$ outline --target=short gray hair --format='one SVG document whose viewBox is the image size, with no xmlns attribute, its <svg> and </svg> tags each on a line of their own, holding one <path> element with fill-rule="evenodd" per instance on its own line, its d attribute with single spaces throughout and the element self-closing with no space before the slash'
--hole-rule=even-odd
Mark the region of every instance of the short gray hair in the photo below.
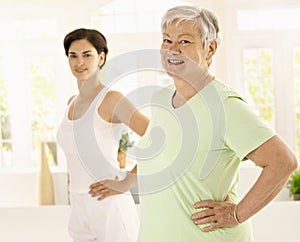
<svg viewBox="0 0 300 242">
<path fill-rule="evenodd" d="M 199 29 L 201 33 L 202 37 L 202 41 L 205 49 L 213 40 L 216 40 L 219 45 L 220 41 L 220 35 L 219 22 L 216 16 L 210 11 L 206 9 L 200 9 L 195 6 L 188 6 L 182 5 L 184 6 L 177 6 L 169 9 L 162 18 L 161 23 L 161 31 L 164 32 L 167 26 L 173 22 L 173 21 L 177 21 L 177 24 L 184 21 L 190 21 L 194 22 Z"/>
</svg>

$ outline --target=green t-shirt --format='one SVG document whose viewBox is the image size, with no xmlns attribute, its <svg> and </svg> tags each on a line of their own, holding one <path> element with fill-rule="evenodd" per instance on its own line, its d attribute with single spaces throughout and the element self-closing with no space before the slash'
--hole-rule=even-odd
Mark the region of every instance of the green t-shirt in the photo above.
<svg viewBox="0 0 300 242">
<path fill-rule="evenodd" d="M 276 134 L 274 131 L 256 115 L 245 101 L 236 93 L 220 81 L 214 80 L 181 107 L 174 109 L 172 105 L 172 99 L 175 89 L 174 84 L 162 89 L 154 95 L 151 105 L 151 121 L 145 135 L 141 139 L 136 152 L 138 163 L 138 185 L 140 194 L 141 216 L 141 224 L 138 242 L 252 242 L 253 240 L 251 224 L 249 220 L 241 225 L 230 228 L 220 228 L 210 232 L 202 232 L 201 229 L 206 225 L 195 225 L 190 216 L 199 210 L 192 208 L 195 203 L 202 200 L 208 200 L 223 201 L 228 193 L 234 202 L 238 202 L 239 198 L 236 193 L 236 186 L 238 182 L 238 168 L 241 161 L 245 159 L 246 155 Z"/>
</svg>

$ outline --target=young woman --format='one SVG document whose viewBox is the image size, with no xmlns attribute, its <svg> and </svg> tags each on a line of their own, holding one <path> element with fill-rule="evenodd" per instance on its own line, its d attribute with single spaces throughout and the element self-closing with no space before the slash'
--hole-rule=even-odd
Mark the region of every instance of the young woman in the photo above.
<svg viewBox="0 0 300 242">
<path fill-rule="evenodd" d="M 120 241 L 125 242 L 136 242 L 139 226 L 138 216 L 134 202 L 129 190 L 136 182 L 135 176 L 128 176 L 123 179 L 118 180 L 119 172 L 117 159 L 118 141 L 124 128 L 124 124 L 141 136 L 145 133 L 149 121 L 147 117 L 140 112 L 119 92 L 110 90 L 98 80 L 98 72 L 105 63 L 108 50 L 106 39 L 98 30 L 81 28 L 73 31 L 65 36 L 64 43 L 65 52 L 68 58 L 71 71 L 77 80 L 78 94 L 70 98 L 67 108 L 57 135 L 58 141 L 66 156 L 70 183 L 70 201 L 72 210 L 69 223 L 69 232 L 74 241 L 79 242 L 97 241 L 104 242 Z M 99 182 L 95 183 L 90 167 L 91 163 L 100 170 L 96 178 Z M 91 184 L 97 185 L 98 193 L 97 199 L 89 194 Z M 98 147 L 94 147 L 91 141 L 94 136 Z M 134 168 L 131 173 L 137 173 Z"/>
</svg>

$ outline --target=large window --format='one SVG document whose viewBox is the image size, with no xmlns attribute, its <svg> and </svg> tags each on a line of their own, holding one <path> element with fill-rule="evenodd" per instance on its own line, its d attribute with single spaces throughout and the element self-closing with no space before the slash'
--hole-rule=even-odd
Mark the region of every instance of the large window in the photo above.
<svg viewBox="0 0 300 242">
<path fill-rule="evenodd" d="M 255 108 L 265 121 L 272 125 L 275 129 L 297 153 L 299 161 L 300 159 L 300 62 L 300 27 L 295 23 L 300 13 L 300 6 L 291 8 L 283 8 L 275 5 L 271 7 L 265 6 L 261 8 L 257 8 L 255 1 L 244 5 L 237 3 L 231 7 L 232 14 L 230 20 L 234 27 L 229 30 L 232 52 L 235 53 L 235 60 L 230 71 L 233 73 L 232 78 L 234 83 L 238 83 L 237 86 Z"/>
<path fill-rule="evenodd" d="M 46 142 L 48 148 L 47 151 L 48 161 L 50 165 L 54 165 L 57 163 L 56 154 L 56 146 L 55 139 L 57 119 L 55 109 L 56 109 L 55 104 L 56 97 L 55 92 L 55 83 L 56 78 L 54 76 L 53 66 L 47 60 L 36 59 L 32 60 L 28 63 L 28 69 L 30 72 L 29 78 L 31 90 L 30 89 L 32 120 L 31 118 L 32 140 L 32 144 L 34 153 L 34 162 L 38 161 L 40 154 L 41 142 Z"/>
<path fill-rule="evenodd" d="M 99 9 L 96 14 L 92 18 L 92 25 L 99 28 L 106 33 L 126 33 L 124 34 L 133 33 L 160 32 L 160 20 L 164 13 L 166 9 L 167 9 L 174 5 L 182 4 L 187 5 L 188 3 L 184 1 L 175 0 L 153 1 L 129 0 L 114 0 Z"/>
<path fill-rule="evenodd" d="M 274 126 L 274 99 L 273 76 L 272 53 L 270 49 L 244 49 L 244 64 L 244 79 L 246 91 L 246 96 L 248 100 L 252 101 L 252 105 L 256 108 L 258 112 L 270 125 Z"/>
<path fill-rule="evenodd" d="M 294 77 L 295 93 L 296 117 L 296 144 L 297 154 L 299 158 L 300 156 L 300 48 L 294 48 L 293 56 L 294 72 Z"/>
<path fill-rule="evenodd" d="M 12 146 L 11 137 L 10 120 L 10 116 L 9 114 L 10 110 L 10 106 L 8 98 L 8 84 L 6 80 L 5 80 L 3 75 L 0 71 L 0 132 L 1 130 L 0 137 L 0 167 L 10 167 L 12 162 Z"/>
<path fill-rule="evenodd" d="M 47 153 L 50 165 L 57 165 L 56 152 L 55 135 L 57 122 L 56 115 L 56 100 L 55 91 L 56 87 L 55 66 L 55 58 L 53 48 L 53 42 L 56 42 L 57 30 L 57 22 L 51 18 L 49 19 L 13 20 L 0 23 L 0 31 L 7 34 L 0 36 L 1 47 L 0 45 L 0 115 L 0 168 L 12 169 L 17 168 L 30 168 L 37 167 L 39 163 L 41 142 L 46 142 L 48 146 Z"/>
</svg>

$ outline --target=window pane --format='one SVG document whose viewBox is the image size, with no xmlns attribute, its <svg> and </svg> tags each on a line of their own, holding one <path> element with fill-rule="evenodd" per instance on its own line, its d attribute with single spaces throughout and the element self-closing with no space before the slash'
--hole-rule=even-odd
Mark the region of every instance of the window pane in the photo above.
<svg viewBox="0 0 300 242">
<path fill-rule="evenodd" d="M 131 33 L 135 32 L 136 28 L 136 16 L 131 14 L 130 14 L 118 15 L 118 18 L 115 19 L 115 31 L 118 33 Z"/>
<path fill-rule="evenodd" d="M 56 164 L 56 145 L 54 141 L 55 139 L 56 128 L 55 95 L 55 81 L 53 67 L 48 61 L 39 59 L 29 61 L 28 67 L 30 74 L 31 95 L 32 117 L 32 134 L 34 161 L 38 164 L 40 158 L 41 142 L 46 142 L 47 146 L 48 144 L 47 154 L 46 154 L 50 165 Z"/>
<path fill-rule="evenodd" d="M 8 99 L 8 84 L 4 79 L 2 73 L 0 73 L 0 133 L 0 167 L 4 168 L 10 168 L 12 165 L 12 149 L 11 138 L 10 119 L 10 114 L 9 116 L 10 107 Z"/>
<path fill-rule="evenodd" d="M 116 29 L 115 28 L 116 24 L 114 23 L 115 19 L 114 16 L 106 15 L 104 16 L 93 16 L 91 20 L 94 27 L 95 28 L 99 30 L 100 32 L 105 33 L 116 33 Z"/>
<path fill-rule="evenodd" d="M 160 32 L 160 22 L 161 18 L 166 10 L 171 7 L 177 5 L 188 5 L 187 1 L 173 0 L 156 1 L 136 0 L 131 0 L 127 1 L 121 0 L 116 0 L 114 1 L 109 1 L 107 4 L 97 11 L 96 15 L 91 17 L 92 26 L 106 33 L 129 33 L 136 32 L 140 33 L 147 32 Z"/>
<path fill-rule="evenodd" d="M 57 35 L 57 24 L 56 19 L 36 19 L 34 20 L 19 20 L 4 22 L 6 21 L 1 21 L 0 24 L 0 32 L 5 34 L 0 35 L 0 39 L 6 40 L 9 39 L 17 40 L 17 39 L 21 40 L 25 39 L 50 38 Z"/>
<path fill-rule="evenodd" d="M 237 10 L 237 22 L 239 30 L 249 30 L 254 31 L 252 30 L 281 29 L 300 29 L 299 20 L 300 10 L 299 8 L 291 9 L 285 8 L 287 9 L 259 9 L 251 10 L 253 9 L 241 10 Z"/>
<path fill-rule="evenodd" d="M 294 59 L 293 62 L 294 74 L 295 92 L 296 112 L 296 150 L 299 161 L 300 159 L 300 46 L 299 48 L 295 48 L 293 52 Z"/>
<path fill-rule="evenodd" d="M 274 126 L 274 101 L 273 82 L 272 59 L 272 53 L 270 49 L 245 49 L 243 55 L 244 77 L 246 88 L 246 96 L 247 100 L 251 103 L 257 111 L 263 118 L 266 121 L 271 125 Z"/>
<path fill-rule="evenodd" d="M 119 1 L 112 1 L 112 4 L 114 4 L 114 12 L 117 16 L 119 14 L 134 13 L 135 11 L 135 0 L 125 0 L 127 1 L 121 0 L 117 0 Z"/>
</svg>

